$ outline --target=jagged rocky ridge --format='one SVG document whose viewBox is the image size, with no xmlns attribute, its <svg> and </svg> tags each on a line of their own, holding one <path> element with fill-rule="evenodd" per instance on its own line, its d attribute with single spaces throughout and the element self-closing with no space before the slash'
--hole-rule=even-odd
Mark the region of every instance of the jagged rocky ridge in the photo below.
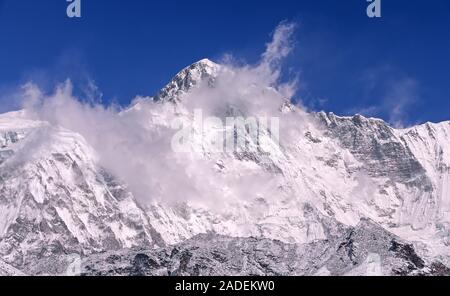
<svg viewBox="0 0 450 296">
<path fill-rule="evenodd" d="M 0 255 L 7 265 L 28 274 L 59 274 L 67 268 L 67 257 L 78 255 L 86 259 L 86 274 L 129 274 L 131 258 L 139 253 L 131 248 L 145 249 L 145 256 L 161 256 L 163 263 L 144 274 L 166 273 L 170 272 L 192 274 L 201 273 L 195 265 L 204 266 L 204 274 L 275 274 L 340 274 L 349 273 L 366 274 L 365 270 L 371 266 L 380 274 L 436 274 L 435 269 L 446 272 L 445 265 L 449 265 L 450 224 L 450 122 L 423 125 L 403 130 L 394 129 L 381 120 L 365 118 L 359 115 L 352 117 L 340 117 L 330 113 L 309 114 L 286 103 L 280 109 L 280 116 L 297 116 L 302 118 L 302 124 L 290 139 L 277 147 L 268 138 L 250 149 L 231 154 L 212 154 L 205 146 L 201 156 L 210 162 L 219 176 L 244 176 L 250 170 L 270 175 L 278 189 L 242 201 L 231 199 L 220 213 L 191 203 L 170 204 L 156 203 L 145 205 L 138 202 L 126 185 L 98 164 L 96 153 L 81 135 L 48 123 L 29 119 L 24 111 L 0 115 Z M 123 117 L 135 114 L 163 118 L 176 113 L 189 119 L 189 114 L 183 106 L 183 97 L 203 82 L 213 88 L 223 67 L 207 60 L 202 60 L 181 71 L 153 100 L 166 106 L 165 114 L 155 114 L 147 108 L 148 101 L 140 101 L 124 112 Z M 224 262 L 216 269 L 210 265 L 212 252 L 225 252 L 222 243 L 236 249 L 227 252 L 238 252 L 241 259 L 252 261 L 250 268 L 232 267 L 233 258 L 225 256 Z M 279 257 L 270 250 L 278 245 L 306 252 L 304 254 L 294 253 L 296 268 L 285 267 L 287 257 Z M 196 259 L 184 264 L 187 268 L 171 269 L 183 258 L 160 255 L 176 248 L 188 250 Z M 110 265 L 92 264 L 105 256 L 98 252 L 118 253 L 117 265 L 124 264 L 124 272 Z M 354 244 L 352 231 L 363 231 L 382 241 L 361 239 Z M 152 121 L 148 123 L 148 130 L 171 125 L 167 121 Z M 267 255 L 252 253 L 259 244 L 267 244 Z M 255 256 L 267 257 L 269 268 L 261 268 Z M 316 247 L 326 252 L 307 257 Z M 208 252 L 202 253 L 208 241 L 214 242 Z M 351 242 L 339 248 L 337 244 L 344 243 L 347 236 Z M 243 245 L 248 246 L 247 253 L 240 253 Z M 365 245 L 356 252 L 353 245 Z M 402 251 L 408 258 L 398 259 Z M 366 223 L 367 218 L 375 222 Z"/>
<path fill-rule="evenodd" d="M 262 276 L 267 275 L 279 276 L 346 275 L 450 275 L 450 269 L 435 261 L 429 265 L 415 253 L 413 246 L 403 241 L 369 220 L 362 220 L 356 227 L 343 230 L 342 235 L 308 244 L 287 244 L 280 241 L 257 238 L 234 238 L 216 235 L 211 233 L 199 235 L 178 245 L 156 250 L 129 250 L 118 252 L 108 252 L 90 257 L 82 262 L 81 266 L 83 275 L 120 276 L 175 276 L 179 275 L 188 276 L 223 275 L 231 276 L 244 275 Z"/>
</svg>

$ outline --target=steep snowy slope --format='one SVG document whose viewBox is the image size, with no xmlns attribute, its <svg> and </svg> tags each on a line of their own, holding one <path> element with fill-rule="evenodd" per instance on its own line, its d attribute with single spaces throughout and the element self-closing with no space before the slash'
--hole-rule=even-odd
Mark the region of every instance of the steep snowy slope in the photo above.
<svg viewBox="0 0 450 296">
<path fill-rule="evenodd" d="M 401 138 L 409 148 L 417 160 L 421 163 L 427 174 L 430 178 L 433 188 L 437 195 L 437 203 L 439 211 L 437 212 L 438 219 L 449 222 L 450 218 L 450 200 L 448 197 L 450 194 L 450 146 L 449 142 L 450 136 L 450 121 L 437 124 L 427 123 L 410 129 L 397 131 Z"/>
<path fill-rule="evenodd" d="M 435 198 L 435 219 L 436 223 L 425 229 L 420 230 L 414 229 L 399 229 L 408 233 L 408 237 L 413 240 L 426 242 L 433 247 L 430 248 L 430 256 L 438 256 L 449 265 L 450 249 L 450 147 L 449 143 L 450 135 L 450 122 L 443 122 L 438 124 L 427 123 L 422 125 L 404 130 L 397 131 L 399 135 L 412 152 L 418 161 L 421 163 L 430 179 L 432 186 L 432 191 Z"/>
<path fill-rule="evenodd" d="M 96 165 L 94 152 L 80 135 L 58 127 L 52 127 L 45 123 L 40 124 L 23 119 L 24 113 L 17 113 L 0 116 L 0 130 L 3 160 L 0 165 L 0 252 L 3 259 L 16 267 L 26 270 L 39 259 L 67 254 L 83 254 L 98 251 L 142 245 L 150 247 L 162 242 L 148 222 L 144 213 L 135 202 L 131 194 L 127 193 L 110 175 Z M 38 271 L 30 270 L 31 275 Z"/>
</svg>

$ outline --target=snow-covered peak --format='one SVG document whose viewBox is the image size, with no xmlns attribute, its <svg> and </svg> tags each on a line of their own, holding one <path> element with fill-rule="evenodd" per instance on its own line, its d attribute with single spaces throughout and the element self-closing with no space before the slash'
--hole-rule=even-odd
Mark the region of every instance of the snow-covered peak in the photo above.
<svg viewBox="0 0 450 296">
<path fill-rule="evenodd" d="M 197 62 L 193 64 L 193 65 L 197 64 L 198 66 L 206 68 L 205 67 L 213 68 L 218 66 L 218 64 L 210 60 L 211 59 L 204 58 Z"/>
<path fill-rule="evenodd" d="M 327 113 L 323 111 L 316 113 L 316 115 L 322 122 L 328 126 L 336 126 L 349 123 L 358 126 L 363 127 L 378 126 L 382 125 L 383 126 L 388 126 L 388 124 L 384 121 L 382 119 L 370 117 L 370 118 L 364 116 L 360 114 L 356 114 L 352 116 L 339 116 L 331 112 Z"/>
<path fill-rule="evenodd" d="M 166 86 L 159 91 L 154 97 L 137 97 L 133 102 L 129 108 L 122 112 L 122 115 L 141 111 L 148 108 L 144 107 L 149 103 L 156 102 L 166 103 L 165 102 L 177 103 L 181 101 L 183 95 L 189 92 L 193 88 L 206 81 L 212 86 L 222 66 L 207 59 L 203 59 L 195 63 L 194 63 L 177 73 Z"/>
<path fill-rule="evenodd" d="M 214 81 L 221 66 L 213 62 L 208 59 L 203 59 L 187 67 L 181 71 L 172 79 L 170 83 L 163 88 L 154 98 L 155 101 L 167 101 L 176 102 L 180 100 L 183 93 L 187 92 L 193 87 L 197 85 L 201 82 L 207 80 L 211 85 Z"/>
</svg>

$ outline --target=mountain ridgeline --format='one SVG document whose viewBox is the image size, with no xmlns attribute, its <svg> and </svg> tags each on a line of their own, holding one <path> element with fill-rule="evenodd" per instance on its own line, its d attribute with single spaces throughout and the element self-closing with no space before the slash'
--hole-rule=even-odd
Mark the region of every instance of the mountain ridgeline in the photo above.
<svg viewBox="0 0 450 296">
<path fill-rule="evenodd" d="M 81 132 L 32 116 L 25 110 L 0 115 L 0 274 L 56 275 L 65 273 L 74 255 L 81 258 L 81 274 L 88 275 L 449 275 L 450 251 L 450 122 L 430 123 L 404 129 L 394 129 L 382 120 L 360 116 L 342 117 L 326 112 L 309 113 L 289 103 L 273 87 L 249 84 L 248 93 L 272 94 L 281 99 L 275 115 L 280 118 L 280 143 L 275 144 L 268 132 L 262 132 L 256 144 L 246 139 L 254 149 L 213 153 L 212 148 L 194 137 L 191 144 L 192 153 L 179 156 L 170 151 L 164 152 L 174 160 L 175 171 L 189 171 L 186 183 L 195 184 L 204 181 L 194 192 L 199 198 L 176 200 L 170 192 L 194 194 L 183 189 L 181 178 L 159 178 L 158 188 L 171 188 L 157 195 L 152 189 L 144 199 L 123 176 L 100 161 L 102 154 Z M 233 73 L 234 69 L 203 60 L 184 69 L 154 97 L 139 100 L 118 116 L 125 122 L 144 117 L 141 127 L 150 133 L 172 128 L 170 119 L 192 120 L 192 97 L 202 89 L 213 89 Z M 215 115 L 225 117 L 231 109 L 240 114 L 252 115 L 247 105 L 223 100 L 224 106 L 215 103 L 208 105 Z M 222 101 L 213 95 L 210 100 Z"/>
</svg>

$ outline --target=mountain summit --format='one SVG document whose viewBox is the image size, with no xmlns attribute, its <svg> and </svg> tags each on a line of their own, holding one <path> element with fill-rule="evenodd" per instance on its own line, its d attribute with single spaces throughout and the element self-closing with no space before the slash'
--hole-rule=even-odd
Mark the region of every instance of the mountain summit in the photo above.
<svg viewBox="0 0 450 296">
<path fill-rule="evenodd" d="M 180 96 L 184 93 L 188 92 L 190 89 L 199 83 L 206 80 L 213 82 L 215 78 L 220 67 L 219 65 L 213 62 L 208 59 L 202 59 L 179 72 L 171 81 L 171 82 L 162 89 L 154 98 L 155 101 L 175 101 L 180 100 Z"/>
</svg>

